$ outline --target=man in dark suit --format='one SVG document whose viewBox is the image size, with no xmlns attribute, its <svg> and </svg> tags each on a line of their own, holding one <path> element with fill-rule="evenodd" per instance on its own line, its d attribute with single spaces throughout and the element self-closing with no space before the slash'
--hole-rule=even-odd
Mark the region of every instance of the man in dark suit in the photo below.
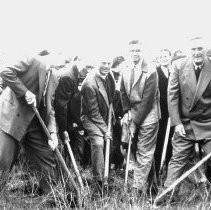
<svg viewBox="0 0 211 210">
<path fill-rule="evenodd" d="M 163 49 L 160 51 L 159 60 L 159 65 L 157 68 L 160 97 L 161 118 L 159 122 L 159 129 L 157 139 L 156 149 L 154 154 L 156 175 L 157 175 L 157 179 L 159 179 L 159 173 L 164 143 L 169 115 L 168 111 L 167 98 L 167 90 L 169 77 L 172 70 L 171 61 L 171 52 L 167 49 Z M 169 137 L 167 149 L 165 165 L 167 166 L 172 154 L 171 137 L 172 139 L 173 131 L 173 127 L 170 132 Z"/>
<path fill-rule="evenodd" d="M 84 131 L 82 123 L 80 119 L 81 105 L 81 94 L 79 88 L 79 84 L 81 87 L 81 81 L 85 78 L 88 71 L 91 66 L 86 61 L 82 60 L 83 61 L 78 61 L 74 64 L 70 64 L 63 68 L 59 70 L 58 75 L 59 79 L 59 83 L 55 93 L 55 114 L 59 129 L 59 133 L 62 140 L 65 140 L 67 134 L 70 138 L 70 143 L 73 148 L 75 155 L 76 159 L 80 160 L 82 164 L 84 160 L 83 156 L 85 147 L 84 136 Z"/>
<path fill-rule="evenodd" d="M 53 150 L 58 144 L 56 126 L 52 102 L 54 98 L 54 94 L 57 84 L 57 78 L 52 70 L 51 71 L 41 59 L 35 56 L 25 56 L 27 57 L 22 57 L 16 61 L 6 63 L 7 59 L 6 59 L 0 75 L 2 78 L 4 83 L 7 87 L 0 96 L 0 169 L 6 172 L 10 170 L 17 155 L 18 149 L 18 144 L 21 140 L 27 156 L 30 161 L 32 167 L 41 178 L 40 185 L 41 192 L 45 194 L 51 192 L 51 187 L 48 181 L 57 180 L 57 175 L 56 164 Z M 48 129 L 51 134 L 52 140 L 48 140 L 31 106 L 36 106 L 38 109 Z M 51 180 L 48 179 L 50 174 Z"/>
<path fill-rule="evenodd" d="M 121 120 L 123 116 L 123 112 L 120 94 L 121 74 L 119 66 L 124 60 L 125 59 L 121 56 L 120 56 L 113 58 L 113 63 L 111 67 L 114 77 L 116 84 L 115 97 L 114 95 L 113 104 L 114 112 L 116 121 L 114 126 L 113 127 L 113 137 L 111 153 L 111 169 L 117 169 L 122 167 L 122 164 L 124 160 L 124 158 L 121 152 L 120 145 L 121 147 L 121 132 L 122 134 Z"/>
<path fill-rule="evenodd" d="M 156 143 L 158 129 L 160 116 L 159 97 L 158 82 L 158 78 L 155 66 L 147 62 L 143 55 L 143 48 L 142 43 L 138 40 L 134 40 L 129 43 L 131 59 L 125 62 L 122 66 L 122 75 L 121 90 L 120 88 L 124 115 L 123 119 L 125 124 L 129 126 L 130 133 L 133 137 L 136 130 L 138 131 L 138 135 L 136 155 L 136 166 L 134 170 L 134 180 L 133 185 L 134 191 L 145 192 L 147 187 L 147 181 L 153 160 Z"/>
<path fill-rule="evenodd" d="M 78 68 L 77 65 L 73 64 L 69 64 L 64 68 L 59 70 L 58 74 L 59 79 L 59 83 L 57 88 L 55 92 L 55 102 L 54 100 L 55 112 L 56 120 L 58 125 L 59 131 L 60 136 L 62 140 L 65 140 L 65 136 L 68 130 L 68 127 L 72 126 L 72 124 L 69 119 L 68 110 L 68 103 L 70 103 L 74 95 L 74 94 L 78 92 L 78 86 L 80 77 L 80 73 Z"/>
<path fill-rule="evenodd" d="M 179 178 L 184 171 L 186 165 L 192 162 L 195 152 L 195 143 L 199 143 L 205 154 L 211 153 L 211 133 L 210 129 L 211 125 L 211 62 L 206 56 L 205 42 L 202 38 L 198 37 L 190 40 L 190 46 L 191 56 L 188 58 L 181 59 L 176 62 L 173 68 L 173 72 L 170 76 L 168 91 L 168 101 L 169 113 L 171 121 L 171 125 L 175 127 L 172 143 L 173 149 L 173 155 L 169 164 L 167 178 L 164 185 L 165 187 L 169 187 L 175 180 Z M 208 160 L 208 167 L 211 164 L 210 160 Z"/>
<path fill-rule="evenodd" d="M 93 173 L 94 178 L 101 187 L 102 185 L 103 174 L 104 166 L 104 142 L 107 138 L 111 138 L 108 131 L 107 123 L 108 119 L 109 107 L 113 100 L 115 89 L 115 82 L 112 74 L 110 70 L 111 62 L 109 58 L 103 58 L 98 59 L 96 69 L 92 73 L 87 76 L 82 85 L 81 94 L 82 92 L 82 110 L 81 117 L 83 125 L 87 132 L 91 143 L 91 157 Z"/>
</svg>

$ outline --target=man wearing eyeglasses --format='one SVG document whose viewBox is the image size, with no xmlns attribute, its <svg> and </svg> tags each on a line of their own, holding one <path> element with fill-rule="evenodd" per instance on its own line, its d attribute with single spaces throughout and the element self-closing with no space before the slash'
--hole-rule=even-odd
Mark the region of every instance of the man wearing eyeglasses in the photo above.
<svg viewBox="0 0 211 210">
<path fill-rule="evenodd" d="M 150 171 L 153 159 L 156 143 L 157 133 L 158 131 L 160 114 L 159 107 L 159 101 L 158 78 L 155 65 L 148 63 L 144 57 L 143 47 L 139 40 L 134 40 L 129 43 L 129 49 L 130 57 L 122 66 L 121 96 L 124 114 L 123 121 L 126 125 L 128 125 L 131 136 L 134 137 L 135 132 L 137 131 L 138 135 L 136 155 L 136 166 L 134 172 L 133 191 L 137 192 L 140 194 L 146 191 L 147 183 L 148 176 Z"/>
</svg>

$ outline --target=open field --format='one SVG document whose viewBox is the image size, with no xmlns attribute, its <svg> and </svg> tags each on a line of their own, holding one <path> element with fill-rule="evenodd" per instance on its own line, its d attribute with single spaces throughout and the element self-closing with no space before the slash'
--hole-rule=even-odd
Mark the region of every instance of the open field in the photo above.
<svg viewBox="0 0 211 210">
<path fill-rule="evenodd" d="M 36 176 L 28 172 L 26 165 L 19 161 L 15 166 L 10 174 L 9 179 L 4 190 L 2 191 L 0 199 L 0 209 L 68 209 L 74 207 L 74 199 L 75 194 L 74 191 L 67 192 L 60 182 L 56 187 L 52 186 L 54 194 L 50 196 L 37 196 L 36 189 L 38 181 Z M 86 193 L 83 193 L 83 204 L 84 209 L 148 209 L 152 209 L 153 200 L 155 196 L 148 191 L 147 195 L 135 195 L 131 193 L 132 174 L 129 174 L 128 187 L 128 192 L 124 191 L 124 171 L 111 171 L 110 174 L 108 192 L 101 197 L 97 190 L 97 186 L 93 182 L 91 178 L 91 172 L 90 167 L 84 170 L 80 168 L 84 182 L 86 185 Z M 205 192 L 203 188 L 193 184 L 189 179 L 182 184 L 178 190 L 175 202 L 159 209 L 211 209 L 210 195 L 210 191 Z M 56 204 L 51 202 L 52 198 L 56 200 Z M 131 205 L 131 201 L 133 201 L 133 205 Z"/>
</svg>

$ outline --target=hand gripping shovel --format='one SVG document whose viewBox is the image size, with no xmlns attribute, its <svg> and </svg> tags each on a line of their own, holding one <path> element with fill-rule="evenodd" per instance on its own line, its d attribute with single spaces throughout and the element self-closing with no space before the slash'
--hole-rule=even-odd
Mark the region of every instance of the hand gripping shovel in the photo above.
<svg viewBox="0 0 211 210">
<path fill-rule="evenodd" d="M 80 208 L 82 208 L 81 194 L 71 174 L 58 148 L 54 148 L 56 149 L 54 151 L 62 167 L 62 168 L 66 174 L 70 182 L 68 184 L 71 186 L 72 185 L 76 191 L 79 207 Z M 36 107 L 32 106 L 33 109 L 39 121 L 40 122 L 43 129 L 49 140 L 50 138 L 51 140 L 51 136 L 47 128 L 38 111 Z"/>
</svg>

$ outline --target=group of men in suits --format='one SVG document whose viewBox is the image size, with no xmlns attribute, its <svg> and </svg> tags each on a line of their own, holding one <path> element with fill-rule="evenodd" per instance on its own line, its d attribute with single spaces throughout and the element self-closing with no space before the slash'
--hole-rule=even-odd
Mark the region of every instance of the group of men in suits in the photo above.
<svg viewBox="0 0 211 210">
<path fill-rule="evenodd" d="M 50 193 L 49 179 L 54 183 L 58 178 L 55 159 L 53 151 L 58 144 L 58 135 L 64 142 L 70 133 L 69 123 L 70 113 L 72 104 L 74 96 L 80 94 L 76 104 L 80 110 L 76 113 L 78 131 L 85 131 L 91 145 L 91 161 L 94 179 L 101 187 L 103 181 L 104 159 L 104 147 L 106 139 L 112 139 L 107 125 L 110 105 L 116 106 L 115 97 L 117 98 L 115 78 L 111 71 L 112 60 L 106 56 L 102 56 L 98 59 L 94 70 L 86 76 L 79 94 L 78 87 L 80 81 L 82 68 L 76 65 L 68 66 L 57 74 L 51 69 L 37 56 L 21 58 L 15 63 L 5 62 L 0 74 L 6 87 L 0 97 L 0 169 L 7 172 L 11 169 L 18 152 L 18 142 L 22 141 L 28 158 L 37 172 L 42 172 L 41 187 L 43 193 Z M 166 49 L 162 50 L 160 60 L 161 66 L 156 69 L 156 65 L 146 59 L 142 44 L 139 40 L 134 40 L 129 43 L 129 56 L 119 67 L 121 71 L 121 80 L 119 94 L 122 110 L 122 122 L 127 128 L 132 138 L 136 137 L 136 162 L 134 170 L 133 191 L 140 194 L 146 191 L 149 173 L 155 156 L 155 164 L 157 173 L 160 166 L 160 159 L 168 116 L 174 129 L 174 134 L 172 140 L 173 153 L 168 166 L 168 173 L 164 186 L 168 188 L 183 172 L 185 167 L 194 153 L 195 143 L 199 143 L 205 154 L 210 153 L 211 127 L 211 62 L 206 55 L 206 50 L 202 38 L 196 38 L 190 41 L 191 56 L 174 62 L 172 69 L 170 63 L 171 52 Z M 52 138 L 48 140 L 31 106 L 36 106 L 45 122 Z"/>
</svg>

